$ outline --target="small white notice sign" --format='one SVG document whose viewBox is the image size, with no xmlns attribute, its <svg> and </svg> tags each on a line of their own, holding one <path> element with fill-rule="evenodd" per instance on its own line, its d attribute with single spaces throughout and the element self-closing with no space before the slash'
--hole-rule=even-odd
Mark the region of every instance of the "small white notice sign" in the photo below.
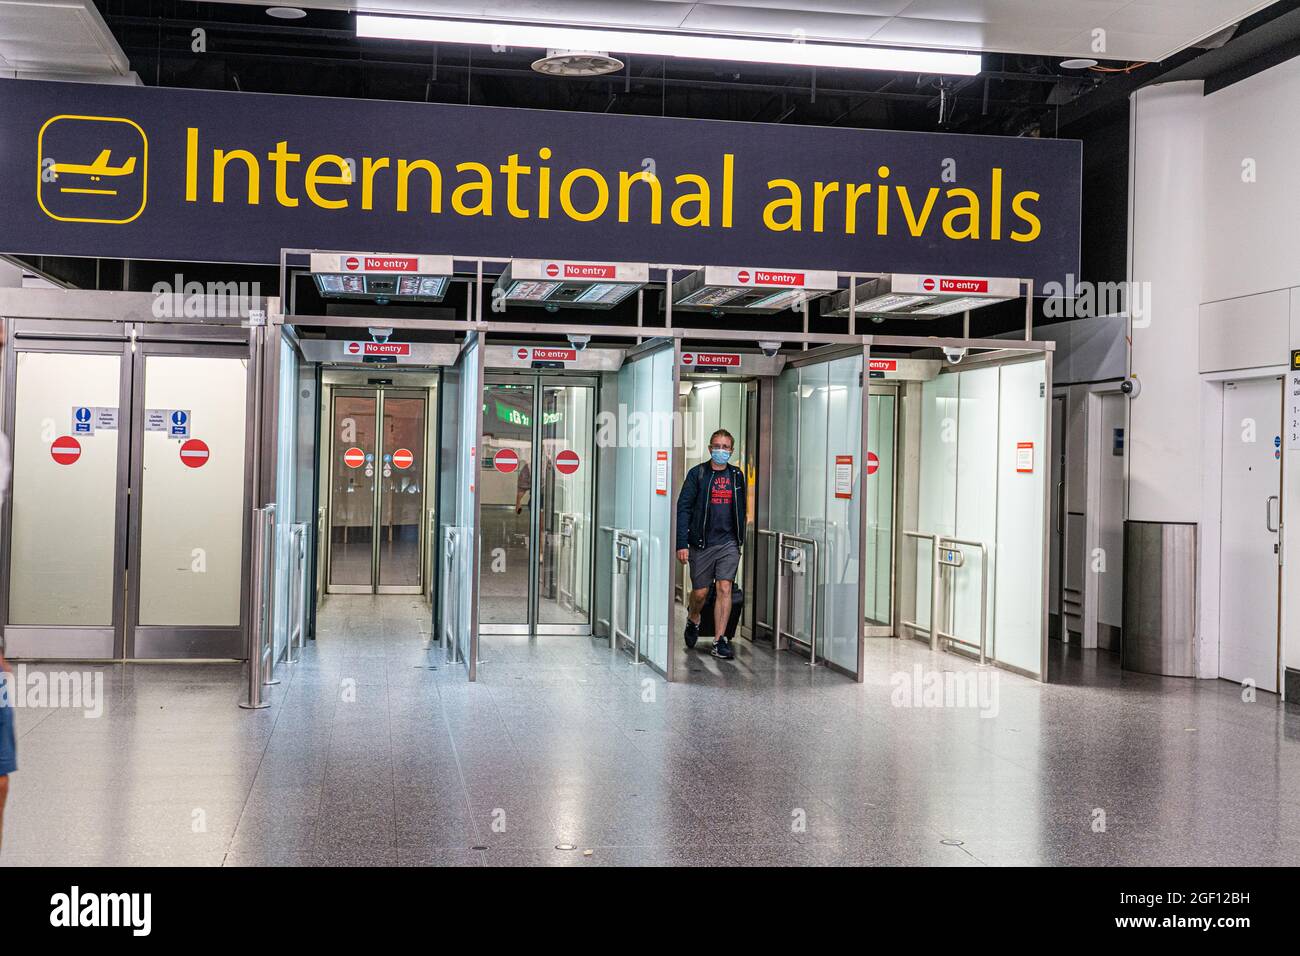
<svg viewBox="0 0 1300 956">
<path fill-rule="evenodd" d="M 665 450 L 656 451 L 655 472 L 655 495 L 668 495 L 668 452 Z"/>
<path fill-rule="evenodd" d="M 1293 450 L 1300 449 L 1300 370 L 1288 373 L 1286 391 L 1286 412 L 1285 427 L 1287 435 L 1287 450 Z"/>
</svg>

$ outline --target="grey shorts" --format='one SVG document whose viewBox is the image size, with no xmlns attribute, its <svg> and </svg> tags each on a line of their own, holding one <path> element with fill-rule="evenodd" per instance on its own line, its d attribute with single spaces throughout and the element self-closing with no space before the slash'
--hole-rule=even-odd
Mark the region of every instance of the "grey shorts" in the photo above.
<svg viewBox="0 0 1300 956">
<path fill-rule="evenodd" d="M 703 548 L 690 548 L 689 563 L 693 590 L 705 589 L 718 580 L 734 581 L 740 561 L 740 549 L 737 543 L 730 542 Z"/>
</svg>

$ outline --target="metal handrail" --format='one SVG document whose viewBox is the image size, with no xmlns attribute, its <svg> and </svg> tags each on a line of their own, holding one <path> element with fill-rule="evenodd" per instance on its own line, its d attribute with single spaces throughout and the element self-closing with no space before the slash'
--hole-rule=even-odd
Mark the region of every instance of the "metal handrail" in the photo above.
<svg viewBox="0 0 1300 956">
<path fill-rule="evenodd" d="M 776 538 L 777 552 L 775 593 L 774 621 L 770 624 L 757 619 L 757 610 L 755 614 L 755 624 L 772 632 L 774 650 L 784 649 L 783 637 L 788 637 L 793 644 L 808 648 L 810 667 L 817 664 L 815 644 L 816 640 L 819 609 L 817 578 L 819 566 L 819 544 L 815 539 L 795 534 L 767 529 L 757 529 L 758 534 Z M 802 546 L 811 547 L 813 560 L 812 586 L 810 590 L 811 599 L 811 628 L 810 641 L 805 643 L 792 632 L 781 628 L 785 571 L 786 566 L 795 568 L 797 573 L 806 574 L 805 552 Z M 799 557 L 792 558 L 786 554 L 786 543 L 793 543 L 799 552 Z"/>
<path fill-rule="evenodd" d="M 642 591 L 644 566 L 642 537 L 641 533 L 611 526 L 601 526 L 600 530 L 610 532 L 612 536 L 609 641 L 610 649 L 615 648 L 620 638 L 629 642 L 634 648 L 634 664 L 639 664 L 642 639 Z M 621 565 L 626 584 L 630 586 L 632 579 L 629 568 L 632 558 L 630 553 L 624 556 L 620 544 L 635 545 L 636 575 L 636 594 L 635 615 L 631 614 L 631 600 L 626 614 L 630 631 L 623 631 L 618 627 L 619 605 L 617 597 L 619 591 L 618 580 Z"/>
<path fill-rule="evenodd" d="M 296 523 L 290 526 L 290 546 L 291 560 L 289 633 L 286 643 L 285 664 L 296 664 L 300 658 L 294 653 L 303 649 L 305 641 L 306 572 L 306 545 L 307 523 Z"/>
<path fill-rule="evenodd" d="M 556 586 L 557 602 L 561 607 L 565 607 L 565 599 L 568 598 L 568 609 L 576 611 L 576 588 L 577 576 L 576 561 L 577 549 L 576 545 L 577 539 L 576 530 L 580 522 L 580 517 L 575 513 L 559 513 L 560 526 L 559 533 L 560 539 L 557 551 L 562 554 L 567 545 L 568 555 L 567 568 L 568 574 L 567 581 L 560 577 L 559 572 L 564 563 L 557 553 L 556 570 Z M 565 582 L 568 586 L 566 590 Z"/>
<path fill-rule="evenodd" d="M 273 543 L 275 504 L 252 510 L 250 584 L 253 590 L 249 616 L 248 673 L 247 699 L 238 705 L 243 709 L 264 709 L 270 706 L 265 695 L 264 687 L 280 683 L 274 676 L 274 657 L 271 639 L 271 602 L 269 569 L 273 567 L 273 562 L 269 560 Z"/>
<path fill-rule="evenodd" d="M 951 634 L 940 632 L 939 636 L 953 643 L 961 644 L 968 647 L 979 647 L 979 663 L 983 666 L 987 661 L 986 643 L 987 639 L 987 569 L 988 551 L 985 542 L 944 536 L 940 536 L 939 543 L 940 550 L 947 545 L 978 548 L 980 553 L 980 632 L 978 645 Z"/>
<path fill-rule="evenodd" d="M 918 622 L 900 619 L 900 624 L 930 635 L 930 646 L 932 651 L 938 651 L 938 632 L 939 598 L 938 584 L 940 572 L 939 557 L 940 548 L 935 534 L 904 530 L 904 535 L 911 538 L 931 541 L 932 550 L 931 569 L 931 594 L 930 627 L 921 626 Z"/>
<path fill-rule="evenodd" d="M 458 552 L 461 550 L 461 529 L 457 526 L 448 526 L 444 528 L 443 545 L 444 549 L 443 578 L 443 600 L 440 608 L 442 615 L 441 641 L 443 648 L 445 662 L 452 663 L 457 662 L 459 649 L 455 637 L 455 631 L 458 621 L 461 564 Z M 458 614 L 449 613 L 454 609 Z M 453 595 L 456 603 L 453 605 Z"/>
<path fill-rule="evenodd" d="M 931 601 L 930 628 L 913 621 L 900 620 L 900 624 L 930 635 L 931 650 L 938 650 L 940 640 L 973 648 L 978 648 L 980 665 L 986 664 L 988 659 L 987 646 L 987 581 L 988 549 L 984 542 L 916 531 L 903 531 L 906 536 L 930 541 L 932 546 L 931 577 Z M 980 549 L 980 631 L 978 644 L 942 630 L 939 624 L 939 581 L 943 565 L 940 560 L 940 553 L 949 545 L 961 547 L 971 547 Z"/>
</svg>

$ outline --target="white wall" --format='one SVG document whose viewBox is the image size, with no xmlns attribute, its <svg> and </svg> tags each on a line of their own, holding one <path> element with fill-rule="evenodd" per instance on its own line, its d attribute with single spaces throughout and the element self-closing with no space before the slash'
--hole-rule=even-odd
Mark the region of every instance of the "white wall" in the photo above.
<svg viewBox="0 0 1300 956">
<path fill-rule="evenodd" d="M 1149 317 L 1132 329 L 1131 367 L 1143 385 L 1140 397 L 1131 403 L 1128 450 L 1130 519 L 1196 522 L 1200 517 L 1200 424 L 1201 420 L 1198 351 L 1199 308 L 1202 301 L 1199 279 L 1204 263 L 1204 226 L 1201 204 L 1204 126 L 1203 84 L 1198 80 L 1145 87 L 1132 96 L 1130 162 L 1130 281 L 1151 283 Z"/>
<path fill-rule="evenodd" d="M 1286 105 L 1300 102 L 1300 59 L 1293 59 L 1205 97 L 1196 82 L 1161 85 L 1138 91 L 1132 102 L 1130 250 L 1132 279 L 1152 282 L 1151 326 L 1133 330 L 1132 368 L 1142 381 L 1142 395 L 1130 403 L 1130 515 L 1139 519 L 1196 521 L 1200 527 L 1200 580 L 1201 676 L 1217 676 L 1220 483 L 1218 456 L 1200 452 L 1219 435 L 1223 373 L 1264 374 L 1288 363 L 1289 350 L 1300 347 L 1300 191 L 1295 186 L 1294 157 L 1300 153 L 1300 118 Z M 1286 534 L 1289 514 L 1300 511 L 1300 450 L 1287 450 L 1283 470 L 1283 664 L 1300 670 L 1300 611 L 1294 606 L 1300 591 L 1300 534 Z"/>
</svg>

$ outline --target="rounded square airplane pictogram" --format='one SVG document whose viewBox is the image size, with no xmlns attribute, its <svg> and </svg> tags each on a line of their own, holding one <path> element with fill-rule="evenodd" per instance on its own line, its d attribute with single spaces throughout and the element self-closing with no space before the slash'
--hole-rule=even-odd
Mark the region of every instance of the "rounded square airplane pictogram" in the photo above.
<svg viewBox="0 0 1300 956">
<path fill-rule="evenodd" d="M 38 203 L 47 216 L 60 221 L 119 224 L 131 222 L 144 210 L 147 198 L 148 142 L 143 129 L 133 121 L 123 118 L 73 115 L 59 115 L 49 119 L 42 127 L 38 136 Z"/>
</svg>

